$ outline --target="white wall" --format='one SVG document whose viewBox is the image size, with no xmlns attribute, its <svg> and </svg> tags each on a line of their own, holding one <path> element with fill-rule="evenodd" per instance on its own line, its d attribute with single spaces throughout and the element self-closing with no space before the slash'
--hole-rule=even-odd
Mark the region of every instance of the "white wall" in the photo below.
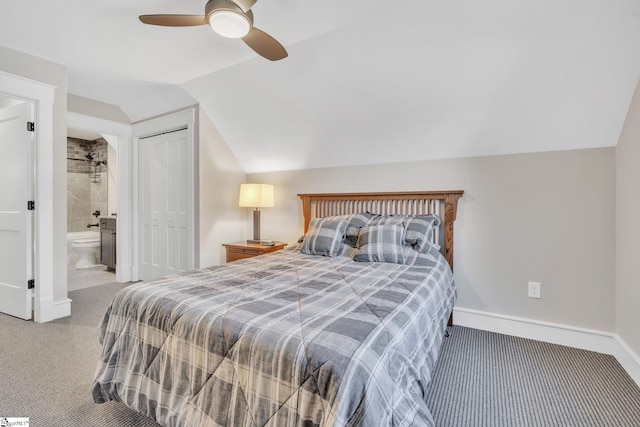
<svg viewBox="0 0 640 427">
<path fill-rule="evenodd" d="M 296 193 L 365 191 L 464 190 L 466 194 L 460 199 L 455 234 L 455 273 L 458 289 L 457 307 L 610 332 L 614 331 L 614 264 L 615 148 L 600 148 L 542 153 L 414 162 L 253 174 L 249 174 L 248 181 L 275 184 L 276 207 L 262 211 L 262 234 L 271 239 L 294 243 L 303 231 L 301 204 Z M 542 299 L 527 298 L 527 281 L 542 282 Z"/>
<path fill-rule="evenodd" d="M 129 124 L 132 122 L 129 119 L 118 106 L 68 93 L 67 98 L 67 111 L 88 116 L 99 118 L 106 120 Z"/>
<path fill-rule="evenodd" d="M 636 89 L 626 120 L 616 151 L 616 332 L 636 354 L 640 356 L 640 197 L 640 83 Z"/>
<path fill-rule="evenodd" d="M 199 112 L 199 139 L 198 143 L 199 155 L 199 224 L 200 246 L 200 267 L 215 265 L 225 262 L 225 251 L 221 244 L 246 239 L 246 208 L 238 208 L 238 199 L 240 184 L 246 182 L 246 174 L 240 166 L 237 160 L 231 152 L 213 123 L 200 107 Z"/>
</svg>

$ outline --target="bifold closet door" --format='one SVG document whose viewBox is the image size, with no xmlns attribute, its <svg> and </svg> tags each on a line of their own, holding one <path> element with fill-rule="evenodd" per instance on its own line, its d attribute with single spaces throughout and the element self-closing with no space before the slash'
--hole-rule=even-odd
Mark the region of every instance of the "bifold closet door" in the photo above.
<svg viewBox="0 0 640 427">
<path fill-rule="evenodd" d="M 139 139 L 138 161 L 139 165 L 139 279 L 147 280 L 191 269 L 193 264 L 192 236 L 193 232 L 189 219 L 191 215 L 190 186 L 190 153 L 187 129 Z"/>
</svg>

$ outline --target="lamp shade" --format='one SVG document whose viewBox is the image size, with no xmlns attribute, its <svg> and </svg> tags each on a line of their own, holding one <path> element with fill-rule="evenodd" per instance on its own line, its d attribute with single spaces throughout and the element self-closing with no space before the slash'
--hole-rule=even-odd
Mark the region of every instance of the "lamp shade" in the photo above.
<svg viewBox="0 0 640 427">
<path fill-rule="evenodd" d="M 254 208 L 269 207 L 274 207 L 274 189 L 273 185 L 265 184 L 249 183 L 251 184 L 241 184 L 239 200 L 239 207 L 250 207 Z"/>
</svg>

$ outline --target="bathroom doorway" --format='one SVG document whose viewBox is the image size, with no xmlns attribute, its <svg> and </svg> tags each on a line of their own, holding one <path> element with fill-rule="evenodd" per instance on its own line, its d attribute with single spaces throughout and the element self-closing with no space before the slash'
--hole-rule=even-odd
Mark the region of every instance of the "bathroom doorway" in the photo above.
<svg viewBox="0 0 640 427">
<path fill-rule="evenodd" d="M 75 290 L 99 285 L 116 281 L 115 270 L 115 257 L 105 253 L 105 232 L 111 240 L 115 232 L 115 225 L 112 231 L 106 229 L 106 223 L 113 224 L 117 217 L 117 137 L 68 127 L 67 138 L 67 243 L 68 291 Z M 115 237 L 109 247 L 115 249 Z"/>
</svg>

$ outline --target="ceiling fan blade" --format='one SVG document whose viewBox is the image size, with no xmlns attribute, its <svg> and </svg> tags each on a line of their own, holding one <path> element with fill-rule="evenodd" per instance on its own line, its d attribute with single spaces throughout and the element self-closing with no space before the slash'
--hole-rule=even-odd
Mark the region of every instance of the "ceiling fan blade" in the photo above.
<svg viewBox="0 0 640 427">
<path fill-rule="evenodd" d="M 288 54 L 285 48 L 275 39 L 266 33 L 254 27 L 247 35 L 242 38 L 247 45 L 256 52 L 267 59 L 274 61 L 280 60 L 286 58 Z"/>
<path fill-rule="evenodd" d="M 239 7 L 245 12 L 246 12 L 255 4 L 257 0 L 232 0 L 232 2 L 236 4 Z"/>
<path fill-rule="evenodd" d="M 182 15 L 168 14 L 164 15 L 160 14 L 155 15 L 143 15 L 139 16 L 140 21 L 146 24 L 163 26 L 180 27 L 205 25 L 209 23 L 205 15 Z"/>
</svg>

